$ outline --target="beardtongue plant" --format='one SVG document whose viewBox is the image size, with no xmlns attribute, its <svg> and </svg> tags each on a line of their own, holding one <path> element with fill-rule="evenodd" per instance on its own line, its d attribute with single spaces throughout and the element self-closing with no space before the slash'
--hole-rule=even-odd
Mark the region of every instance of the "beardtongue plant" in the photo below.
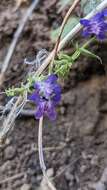
<svg viewBox="0 0 107 190">
<path fill-rule="evenodd" d="M 82 54 L 84 54 L 98 59 L 102 64 L 101 58 L 97 55 L 91 52 L 87 49 L 92 42 L 97 40 L 102 41 L 106 39 L 107 25 L 107 0 L 104 0 L 96 9 L 89 14 L 89 18 L 80 19 L 80 23 L 75 27 L 75 31 L 80 31 L 77 29 L 83 27 L 82 35 L 86 38 L 88 38 L 87 42 L 86 42 L 81 45 L 76 44 L 76 49 L 73 54 L 69 55 L 62 53 L 58 53 L 61 42 L 59 43 L 57 40 L 57 45 L 51 54 L 47 58 L 36 72 L 32 72 L 27 76 L 26 84 L 22 83 L 20 87 L 7 89 L 6 92 L 7 96 L 16 97 L 17 102 L 13 105 L 12 110 L 4 121 L 2 129 L 0 135 L 1 140 L 7 136 L 8 132 L 11 128 L 12 124 L 15 119 L 19 114 L 27 101 L 32 101 L 35 105 L 35 113 L 34 115 L 37 120 L 39 120 L 39 124 L 38 143 L 39 153 L 40 165 L 44 176 L 50 189 L 54 190 L 56 189 L 53 185 L 48 178 L 46 174 L 46 168 L 43 157 L 42 142 L 42 134 L 43 118 L 46 117 L 51 121 L 56 120 L 57 113 L 56 108 L 61 100 L 61 86 L 58 81 L 62 77 L 66 78 L 72 66 L 80 56 Z M 50 62 L 52 63 L 50 68 L 43 72 Z M 77 7 L 75 2 L 79 3 L 79 0 L 74 2 L 75 4 L 73 8 Z M 71 30 L 71 38 L 73 35 L 74 29 L 73 32 Z M 68 40 L 66 36 L 63 41 Z M 12 98 L 12 102 L 14 102 L 13 100 Z"/>
</svg>

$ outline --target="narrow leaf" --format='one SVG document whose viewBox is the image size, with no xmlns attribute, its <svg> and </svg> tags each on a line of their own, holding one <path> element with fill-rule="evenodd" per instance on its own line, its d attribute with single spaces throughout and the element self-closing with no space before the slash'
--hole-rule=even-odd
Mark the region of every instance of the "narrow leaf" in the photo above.
<svg viewBox="0 0 107 190">
<path fill-rule="evenodd" d="M 98 59 L 102 65 L 102 59 L 97 55 L 82 47 L 80 48 L 79 49 L 82 54 L 87 55 L 94 58 Z"/>
</svg>

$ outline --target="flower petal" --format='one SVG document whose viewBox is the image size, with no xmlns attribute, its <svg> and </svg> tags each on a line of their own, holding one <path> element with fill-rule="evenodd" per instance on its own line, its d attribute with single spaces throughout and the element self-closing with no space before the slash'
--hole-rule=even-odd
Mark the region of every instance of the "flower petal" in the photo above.
<svg viewBox="0 0 107 190">
<path fill-rule="evenodd" d="M 106 21 L 105 16 L 107 16 L 107 9 L 104 10 L 98 13 L 90 19 L 89 20 L 85 19 L 81 19 L 80 22 L 83 26 L 84 24 L 84 27 L 82 35 L 86 37 L 90 36 L 91 34 L 94 35 L 92 34 L 96 35 L 97 38 L 102 40 L 103 39 L 106 37 L 105 34 L 107 30 L 107 25 Z"/>
<path fill-rule="evenodd" d="M 55 105 L 56 105 L 60 102 L 61 98 L 61 94 L 56 94 L 53 98 L 52 100 L 54 104 Z"/>
<path fill-rule="evenodd" d="M 107 28 L 107 23 L 103 23 L 103 27 L 102 27 L 106 32 Z"/>
<path fill-rule="evenodd" d="M 104 32 L 101 32 L 101 34 L 100 32 L 98 36 L 97 34 L 97 38 L 100 40 L 104 40 L 105 39 L 105 35 Z"/>
<path fill-rule="evenodd" d="M 41 81 L 37 81 L 34 85 L 34 87 L 38 92 L 40 90 L 42 86 L 42 82 Z"/>
<path fill-rule="evenodd" d="M 29 97 L 28 95 L 28 99 L 38 104 L 38 103 L 40 100 L 40 99 L 39 95 L 35 92 L 33 92 Z"/>
<path fill-rule="evenodd" d="M 41 107 L 38 107 L 35 113 L 35 117 L 36 119 L 40 119 L 43 115 L 43 113 L 40 108 Z"/>
<path fill-rule="evenodd" d="M 55 109 L 54 105 L 52 103 L 50 104 L 49 102 L 48 107 L 47 113 L 46 113 L 50 120 L 53 120 L 51 121 L 55 120 L 57 115 Z"/>
<path fill-rule="evenodd" d="M 49 75 L 47 79 L 44 81 L 47 83 L 55 83 L 56 82 L 58 78 L 57 75 L 53 74 Z"/>
<path fill-rule="evenodd" d="M 90 34 L 85 28 L 82 32 L 82 36 L 86 37 L 90 36 Z"/>
<path fill-rule="evenodd" d="M 94 22 L 95 21 L 102 21 L 100 20 L 104 19 L 104 15 L 103 12 L 99 12 L 101 13 L 98 13 L 90 19 L 90 20 Z"/>
<path fill-rule="evenodd" d="M 107 16 L 107 9 L 104 9 L 102 12 L 105 17 Z"/>
<path fill-rule="evenodd" d="M 61 88 L 59 84 L 55 84 L 53 87 L 53 90 L 55 94 L 59 94 L 57 93 L 61 94 Z"/>
<path fill-rule="evenodd" d="M 35 114 L 35 118 L 37 119 L 41 119 L 39 118 L 42 117 L 44 113 L 45 106 L 45 102 L 40 102 L 38 106 L 37 107 Z"/>
<path fill-rule="evenodd" d="M 81 19 L 80 22 L 82 25 L 87 26 L 88 26 L 90 21 L 87 19 Z"/>
</svg>

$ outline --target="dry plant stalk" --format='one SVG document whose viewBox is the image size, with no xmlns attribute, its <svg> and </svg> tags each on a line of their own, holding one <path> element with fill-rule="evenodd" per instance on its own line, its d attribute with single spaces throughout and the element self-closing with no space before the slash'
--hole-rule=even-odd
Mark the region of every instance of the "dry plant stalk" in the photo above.
<svg viewBox="0 0 107 190">
<path fill-rule="evenodd" d="M 22 97 L 20 96 L 17 100 L 13 107 L 12 108 L 12 109 L 9 114 L 7 118 L 4 120 L 2 128 L 3 128 L 3 131 L 0 132 L 0 143 L 2 143 L 7 134 L 10 130 L 11 129 L 13 124 L 16 117 L 15 117 L 14 113 L 17 108 L 17 107 L 20 103 L 22 101 Z M 4 131 L 5 129 L 5 133 Z"/>
<path fill-rule="evenodd" d="M 64 28 L 71 14 L 76 7 L 80 1 L 81 0 L 75 0 L 74 2 L 69 9 L 66 14 L 63 20 L 61 27 L 60 32 L 58 36 L 58 38 L 55 45 L 54 50 L 54 54 L 51 62 L 50 69 L 51 70 L 52 70 L 55 57 L 56 57 L 58 50 L 58 48 L 61 38 Z"/>
<path fill-rule="evenodd" d="M 15 33 L 12 41 L 8 49 L 8 51 L 4 61 L 2 67 L 0 75 L 0 87 L 3 83 L 5 78 L 5 73 L 7 69 L 11 59 L 17 43 L 22 32 L 25 25 L 33 11 L 38 4 L 39 0 L 34 0 L 34 1 L 30 6 L 24 15 L 21 21 L 20 22 L 18 27 Z"/>
<path fill-rule="evenodd" d="M 56 190 L 56 189 L 51 182 L 47 175 L 46 171 L 46 167 L 44 161 L 43 151 L 42 138 L 42 134 L 43 122 L 43 118 L 44 117 L 40 118 L 39 123 L 38 139 L 38 143 L 39 155 L 40 164 L 42 171 L 44 177 L 47 183 L 48 187 L 52 190 Z M 61 36 L 66 23 L 68 19 L 72 12 L 80 1 L 81 0 L 75 0 L 71 7 L 70 8 L 65 16 L 62 24 L 60 33 L 58 37 L 57 41 L 55 45 L 54 51 L 54 55 L 53 55 L 51 64 L 50 66 L 52 70 L 53 64 L 53 62 L 57 52 L 58 46 L 60 42 Z"/>
<path fill-rule="evenodd" d="M 27 3 L 29 1 L 27 0 L 16 0 L 16 9 L 18 9 L 23 3 Z"/>
<path fill-rule="evenodd" d="M 69 18 L 76 7 L 80 1 L 81 0 L 75 0 L 73 4 L 71 6 L 66 14 L 62 23 L 59 35 L 57 41 L 55 45 L 55 56 L 57 53 L 58 45 L 59 45 L 63 31 L 66 24 Z"/>
<path fill-rule="evenodd" d="M 43 122 L 43 117 L 41 117 L 39 121 L 39 125 L 38 136 L 38 144 L 39 158 L 40 164 L 44 178 L 46 181 L 49 188 L 49 189 L 53 190 L 57 190 L 56 189 L 51 182 L 47 175 L 46 171 L 46 167 L 44 162 L 43 149 L 42 140 L 42 136 Z"/>
</svg>

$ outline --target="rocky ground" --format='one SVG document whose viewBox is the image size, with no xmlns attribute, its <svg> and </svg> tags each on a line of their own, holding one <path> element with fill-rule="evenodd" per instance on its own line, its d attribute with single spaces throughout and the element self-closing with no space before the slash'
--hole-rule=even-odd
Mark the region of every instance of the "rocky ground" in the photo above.
<svg viewBox="0 0 107 190">
<path fill-rule="evenodd" d="M 107 45 L 102 43 L 96 47 L 98 55 L 102 57 L 103 62 L 102 66 L 97 60 L 91 60 L 90 58 L 81 60 L 74 65 L 68 80 L 63 85 L 63 90 L 62 101 L 58 109 L 58 118 L 56 122 L 52 124 L 45 120 L 43 135 L 44 152 L 48 175 L 51 177 L 58 190 L 106 190 L 107 188 L 107 82 L 106 65 L 107 55 L 106 51 L 107 49 Z M 37 148 L 37 140 L 38 122 L 31 118 L 20 117 L 16 122 L 14 130 L 5 143 L 0 149 L 0 190 L 48 190 L 44 182 L 39 164 Z M 3 88 L 7 87 L 20 82 L 24 77 L 26 68 L 23 64 L 23 60 L 25 57 L 34 56 L 40 48 L 45 48 L 48 50 L 53 46 L 49 38 L 49 34 L 51 27 L 56 25 L 61 21 L 61 16 L 56 13 L 57 7 L 56 1 L 45 0 L 42 4 L 42 0 L 33 14 L 29 22 L 28 22 L 20 39 L 10 65 L 6 74 L 6 79 Z M 6 53 L 7 48 L 11 41 L 20 19 L 23 13 L 29 5 L 25 3 L 16 12 L 15 7 L 15 2 L 3 0 L 0 5 L 0 60 L 2 61 Z M 3 96 L 1 103 L 6 102 Z"/>
</svg>

